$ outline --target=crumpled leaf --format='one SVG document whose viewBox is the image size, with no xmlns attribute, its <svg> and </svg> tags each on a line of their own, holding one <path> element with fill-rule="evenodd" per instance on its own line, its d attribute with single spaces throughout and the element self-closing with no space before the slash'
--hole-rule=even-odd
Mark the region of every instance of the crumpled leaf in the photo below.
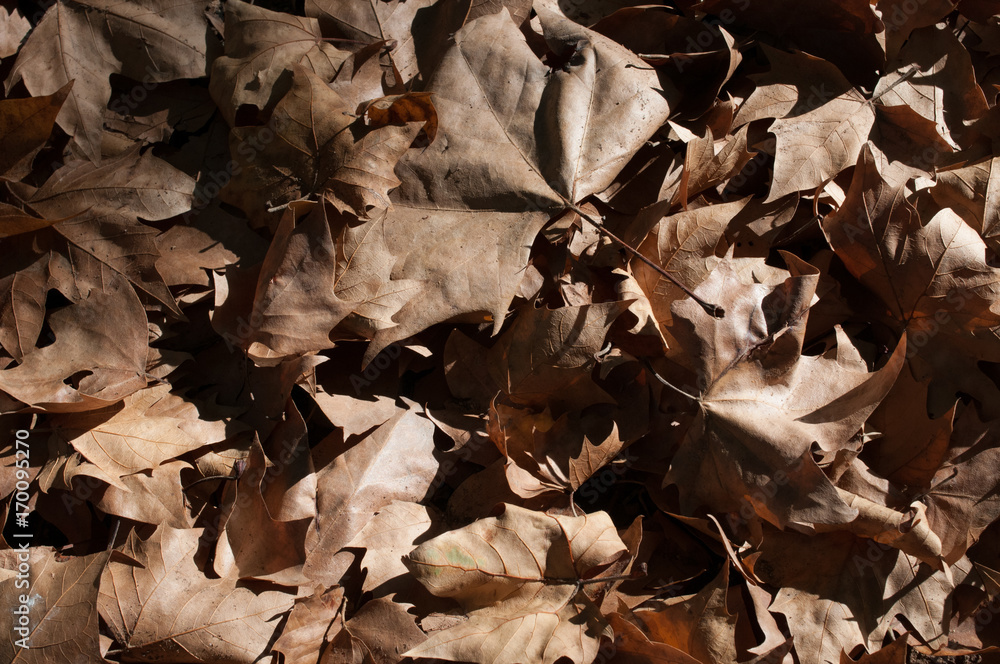
<svg viewBox="0 0 1000 664">
<path fill-rule="evenodd" d="M 7 90 L 22 79 L 33 96 L 51 95 L 71 81 L 75 83 L 57 119 L 58 124 L 71 136 L 84 155 L 92 161 L 99 162 L 104 111 L 112 91 L 109 74 L 118 73 L 138 81 L 164 82 L 181 78 L 195 78 L 205 75 L 209 54 L 215 51 L 217 43 L 204 16 L 204 3 L 199 0 L 136 2 L 128 0 L 122 2 L 58 0 L 48 10 L 28 37 L 5 84 Z"/>
<path fill-rule="evenodd" d="M 606 514 L 602 512 L 578 517 L 552 516 L 506 504 L 502 515 L 479 521 L 421 544 L 403 560 L 407 567 L 433 594 L 456 599 L 468 613 L 468 621 L 433 634 L 426 642 L 406 652 L 406 656 L 502 664 L 529 661 L 550 664 L 563 656 L 577 663 L 590 662 L 597 653 L 600 635 L 610 633 L 610 628 L 576 581 L 590 577 L 628 552 Z"/>
<path fill-rule="evenodd" d="M 669 331 L 679 342 L 675 345 L 697 359 L 689 360 L 698 376 L 697 414 L 663 482 L 678 484 L 685 510 L 703 504 L 717 510 L 738 512 L 748 501 L 759 516 L 783 528 L 786 523 L 842 523 L 852 520 L 857 513 L 846 505 L 812 459 L 810 451 L 814 443 L 827 453 L 843 448 L 887 393 L 903 363 L 906 342 L 902 340 L 885 366 L 871 374 L 844 332 L 837 329 L 837 346 L 818 356 L 801 356 L 805 326 L 818 279 L 818 270 L 796 259 L 789 265 L 794 271 L 776 288 L 742 282 L 727 263 L 718 267 L 698 291 L 705 299 L 723 304 L 727 312 L 725 319 L 712 318 L 689 298 L 673 305 L 674 325 Z"/>
<path fill-rule="evenodd" d="M 345 99 L 316 75 L 297 65 L 289 90 L 277 103 L 269 123 L 263 127 L 235 127 L 231 135 L 231 148 L 236 164 L 235 176 L 229 188 L 229 200 L 240 205 L 254 218 L 267 219 L 269 209 L 303 198 L 328 198 L 342 211 L 350 210 L 361 217 L 368 217 L 370 209 L 389 208 L 388 191 L 401 183 L 392 172 L 397 161 L 408 148 L 425 122 L 433 117 L 433 106 L 425 106 L 422 115 L 404 116 L 390 123 L 366 126 L 363 118 L 356 118 L 357 104 Z M 391 102 L 385 112 L 390 114 L 393 105 L 404 106 L 406 97 Z"/>
<path fill-rule="evenodd" d="M 330 80 L 350 54 L 323 40 L 317 20 L 274 11 L 239 0 L 234 0 L 225 4 L 225 54 L 213 61 L 210 82 L 211 94 L 230 126 L 236 126 L 237 113 L 243 105 L 255 106 L 264 118 L 269 117 L 278 102 L 290 88 L 291 70 L 296 66 L 316 74 L 325 80 Z"/>
</svg>

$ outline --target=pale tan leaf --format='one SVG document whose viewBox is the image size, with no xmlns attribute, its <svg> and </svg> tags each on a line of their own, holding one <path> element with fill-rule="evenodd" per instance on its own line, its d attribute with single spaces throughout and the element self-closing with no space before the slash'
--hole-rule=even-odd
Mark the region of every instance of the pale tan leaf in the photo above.
<svg viewBox="0 0 1000 664">
<path fill-rule="evenodd" d="M 628 553 L 607 515 L 601 512 L 579 517 L 558 517 L 507 505 L 502 516 L 485 519 L 425 542 L 404 559 L 405 564 L 433 594 L 455 598 L 468 613 L 469 621 L 432 634 L 428 640 L 405 654 L 412 657 L 425 656 L 452 660 L 512 664 L 526 660 L 550 664 L 563 656 L 578 664 L 591 661 L 597 654 L 600 636 L 611 630 L 577 582 Z"/>
<path fill-rule="evenodd" d="M 163 384 L 148 388 L 130 395 L 121 403 L 111 408 L 71 417 L 54 418 L 53 425 L 58 429 L 57 434 L 90 461 L 115 478 L 155 468 L 164 462 L 206 445 L 219 442 L 236 432 L 237 428 L 222 421 L 208 421 L 201 418 L 197 405 L 171 393 L 169 385 Z"/>
<path fill-rule="evenodd" d="M 373 431 L 369 436 L 340 455 L 317 473 L 317 513 L 316 526 L 320 535 L 318 543 L 309 551 L 304 571 L 308 578 L 331 585 L 338 581 L 347 567 L 333 557 L 355 537 L 377 512 L 396 500 L 415 502 L 423 498 L 438 471 L 438 464 L 433 455 L 435 448 L 433 440 L 434 423 L 422 416 L 420 409 L 411 403 L 409 409 L 396 415 Z"/>
<path fill-rule="evenodd" d="M 81 557 L 64 558 L 49 548 L 36 547 L 28 549 L 7 550 L 0 554 L 0 568 L 11 573 L 0 581 L 0 594 L 7 609 L 0 618 L 3 634 L 0 638 L 0 658 L 13 664 L 43 664 L 56 661 L 95 664 L 103 662 L 98 645 L 98 612 L 96 608 L 98 581 L 113 553 L 108 551 Z M 29 571 L 24 577 L 14 573 L 23 562 Z M 21 620 L 20 607 L 27 608 L 26 622 Z"/>
<path fill-rule="evenodd" d="M 144 541 L 133 530 L 123 548 L 124 553 L 144 567 L 138 567 L 133 563 L 111 562 L 101 577 L 98 608 L 118 646 L 126 651 L 129 658 L 141 660 L 174 658 L 181 652 L 186 661 L 194 663 L 224 661 L 250 664 L 266 653 L 279 616 L 293 606 L 293 595 L 271 590 L 259 592 L 238 585 L 236 576 L 209 579 L 196 564 L 194 555 L 198 549 L 202 529 L 177 530 L 166 526 L 161 526 Z"/>
</svg>

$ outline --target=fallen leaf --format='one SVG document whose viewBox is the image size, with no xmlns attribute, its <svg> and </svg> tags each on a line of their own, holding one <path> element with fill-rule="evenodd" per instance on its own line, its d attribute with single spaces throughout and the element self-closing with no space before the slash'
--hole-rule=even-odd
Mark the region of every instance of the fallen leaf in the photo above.
<svg viewBox="0 0 1000 664">
<path fill-rule="evenodd" d="M 356 104 L 350 104 L 314 74 L 301 67 L 296 67 L 290 89 L 278 102 L 268 124 L 262 127 L 233 128 L 230 147 L 235 157 L 235 175 L 227 190 L 229 201 L 239 205 L 252 217 L 267 221 L 269 210 L 295 200 L 306 198 L 331 200 L 338 209 L 368 218 L 373 208 L 379 210 L 391 207 L 387 192 L 400 184 L 393 172 L 395 165 L 433 113 L 433 106 L 424 109 L 424 114 L 381 125 L 366 125 L 363 118 L 355 118 Z M 405 100 L 397 100 L 388 106 L 405 104 Z"/>
<path fill-rule="evenodd" d="M 71 661 L 85 663 L 97 663 L 103 661 L 98 645 L 97 583 L 113 552 L 103 552 L 63 560 L 53 549 L 37 547 L 16 550 L 8 549 L 0 559 L 0 566 L 11 575 L 0 582 L 0 591 L 9 610 L 4 612 L 4 637 L 0 639 L 0 656 L 7 661 L 29 664 L 56 661 Z M 19 565 L 24 563 L 30 571 L 24 578 L 13 574 Z M 18 613 L 21 607 L 27 608 L 27 614 Z M 26 615 L 26 622 L 19 618 Z"/>
<path fill-rule="evenodd" d="M 944 561 L 954 565 L 978 539 L 989 523 L 1000 517 L 1000 499 L 996 496 L 998 483 L 989 469 L 993 467 L 1000 452 L 990 433 L 992 426 L 982 423 L 974 412 L 967 410 L 957 425 L 952 445 L 955 456 L 940 464 L 929 484 L 927 494 L 928 518 L 931 529 L 941 537 Z"/>
<path fill-rule="evenodd" d="M 716 510 L 739 512 L 749 502 L 758 515 L 782 528 L 789 521 L 801 523 L 843 523 L 855 516 L 816 465 L 809 451 L 816 442 L 821 450 L 834 451 L 845 445 L 889 390 L 904 360 L 905 341 L 901 341 L 885 367 L 871 374 L 844 332 L 837 330 L 837 347 L 819 356 L 801 356 L 802 338 L 819 272 L 806 263 L 792 264 L 795 271 L 778 287 L 742 283 L 727 264 L 722 264 L 698 290 L 708 300 L 722 303 L 727 312 L 725 319 L 712 318 L 689 298 L 673 305 L 674 325 L 669 332 L 679 340 L 675 347 L 692 354 L 700 385 L 697 394 L 691 395 L 699 410 L 663 482 L 678 484 L 686 510 L 702 503 Z"/>
<path fill-rule="evenodd" d="M 331 641 L 341 628 L 336 622 L 343 609 L 344 599 L 344 589 L 336 587 L 323 592 L 319 590 L 305 598 L 297 598 L 280 635 L 273 645 L 273 650 L 283 654 L 286 664 L 317 664 L 317 653 L 323 651 L 324 645 Z"/>
<path fill-rule="evenodd" d="M 55 342 L 42 348 L 35 348 L 24 355 L 24 360 L 17 366 L 0 371 L 0 390 L 21 402 L 55 412 L 72 412 L 108 406 L 145 387 L 145 370 L 147 351 L 146 317 L 141 303 L 128 282 L 116 273 L 108 271 L 104 288 L 90 290 L 89 294 L 71 305 L 48 315 L 48 322 L 55 335 Z"/>
<path fill-rule="evenodd" d="M 327 80 L 331 79 L 350 54 L 323 40 L 317 20 L 274 11 L 238 0 L 225 4 L 225 54 L 213 62 L 209 90 L 230 126 L 237 126 L 237 114 L 244 105 L 256 106 L 262 118 L 267 119 L 290 87 L 290 70 L 297 65 Z"/>
<path fill-rule="evenodd" d="M 294 596 L 273 590 L 257 592 L 237 584 L 237 577 L 208 578 L 195 563 L 194 554 L 198 550 L 202 529 L 180 530 L 162 526 L 144 540 L 132 531 L 122 550 L 135 562 L 110 562 L 101 577 L 97 607 L 116 643 L 136 660 L 174 657 L 179 650 L 191 662 L 229 661 L 251 663 L 267 652 L 277 623 L 275 618 L 292 608 Z"/>
<path fill-rule="evenodd" d="M 373 591 L 379 597 L 391 593 L 385 586 L 395 578 L 407 574 L 407 569 L 401 558 L 412 550 L 418 539 L 425 539 L 438 528 L 434 524 L 434 514 L 421 504 L 395 500 L 376 513 L 344 548 L 365 548 L 362 565 L 368 571 L 362 588 L 364 592 Z"/>
<path fill-rule="evenodd" d="M 181 78 L 194 78 L 205 75 L 209 53 L 214 54 L 217 44 L 204 17 L 202 2 L 195 0 L 167 3 L 122 2 L 113 4 L 60 0 L 50 6 L 21 49 L 5 84 L 8 90 L 22 79 L 33 96 L 51 95 L 71 81 L 75 83 L 57 120 L 87 158 L 96 162 L 100 160 L 101 131 L 104 109 L 111 95 L 110 74 L 119 73 L 136 81 L 164 82 Z"/>
<path fill-rule="evenodd" d="M 16 8 L 8 12 L 7 8 L 1 8 L 0 13 L 0 47 L 0 58 L 7 58 L 17 53 L 25 36 L 30 32 L 32 25 Z"/>
<path fill-rule="evenodd" d="M 996 157 L 957 168 L 942 169 L 937 175 L 937 182 L 931 190 L 931 194 L 939 205 L 953 209 L 967 224 L 978 232 L 992 246 L 996 246 L 1000 228 L 1000 192 L 997 188 L 998 179 L 993 176 L 993 170 L 1000 162 Z"/>
<path fill-rule="evenodd" d="M 423 499 L 439 469 L 434 458 L 433 423 L 422 416 L 419 408 L 411 404 L 408 410 L 401 412 L 383 424 L 363 440 L 335 458 L 331 463 L 317 472 L 317 513 L 316 526 L 320 539 L 309 552 L 303 572 L 314 581 L 326 583 L 337 580 L 347 567 L 336 571 L 342 562 L 335 559 L 335 555 L 355 537 L 377 512 L 396 500 L 414 502 Z"/>
<path fill-rule="evenodd" d="M 265 579 L 287 586 L 303 585 L 307 582 L 301 571 L 306 559 L 306 541 L 312 518 L 298 514 L 283 515 L 266 503 L 266 497 L 276 485 L 293 494 L 292 486 L 297 478 L 293 461 L 309 454 L 299 438 L 287 438 L 283 456 L 273 461 L 266 456 L 259 441 L 255 439 L 243 470 L 236 482 L 230 483 L 224 496 L 215 530 L 222 532 L 215 547 L 214 570 L 220 577 L 256 578 Z M 307 478 L 306 496 L 315 504 L 316 498 L 314 479 L 311 473 Z"/>
<path fill-rule="evenodd" d="M 508 505 L 501 516 L 482 520 L 424 543 L 408 555 L 403 562 L 432 593 L 457 600 L 469 614 L 468 622 L 432 634 L 426 642 L 404 654 L 413 657 L 433 657 L 458 661 L 509 663 L 527 660 L 550 663 L 564 656 L 578 663 L 590 661 L 597 653 L 600 636 L 611 630 L 577 582 L 618 559 L 627 551 L 606 514 L 600 513 L 578 517 L 557 517 Z"/>
<path fill-rule="evenodd" d="M 53 94 L 25 99 L 11 99 L 0 101 L 0 174 L 10 178 L 10 171 L 22 161 L 34 155 L 48 139 L 57 116 L 73 85 L 72 81 Z M 21 178 L 30 169 L 23 167 L 18 169 Z"/>
<path fill-rule="evenodd" d="M 681 597 L 658 601 L 649 609 L 636 610 L 633 615 L 644 628 L 652 641 L 672 646 L 706 664 L 728 664 L 736 661 L 735 627 L 737 616 L 729 614 L 726 608 L 726 593 L 729 583 L 729 566 L 727 561 L 717 576 L 695 596 Z"/>
<path fill-rule="evenodd" d="M 156 270 L 155 263 L 159 255 L 153 237 L 158 234 L 156 230 L 139 222 L 136 217 L 151 221 L 159 221 L 184 212 L 190 207 L 195 184 L 191 178 L 150 154 L 142 154 L 136 149 L 99 165 L 83 161 L 71 162 L 60 169 L 25 201 L 36 212 L 49 219 L 72 218 L 56 225 L 54 229 L 75 247 L 128 278 L 139 290 L 155 298 L 175 314 L 180 314 L 174 299 Z"/>
<path fill-rule="evenodd" d="M 1000 323 L 1000 314 L 993 311 L 1000 282 L 1000 272 L 987 260 L 987 248 L 982 238 L 948 207 L 936 211 L 926 220 L 903 198 L 901 190 L 887 185 L 876 170 L 871 152 L 866 149 L 860 157 L 847 198 L 839 210 L 825 219 L 822 226 L 830 244 L 849 270 L 882 301 L 897 326 L 905 329 L 913 345 L 908 357 L 915 379 L 933 378 L 934 382 L 975 396 L 996 409 L 994 388 L 976 382 L 975 374 L 965 375 L 955 367 L 990 357 L 992 329 Z"/>
<path fill-rule="evenodd" d="M 976 82 L 975 73 L 968 53 L 950 31 L 933 25 L 913 31 L 894 62 L 888 65 L 890 72 L 879 81 L 873 93 L 883 105 L 907 105 L 926 119 L 935 123 L 942 135 L 959 145 L 966 143 L 967 124 L 983 115 L 988 108 L 982 90 Z"/>
<path fill-rule="evenodd" d="M 115 479 L 144 470 L 151 470 L 163 463 L 206 445 L 222 441 L 236 431 L 224 422 L 202 420 L 196 404 L 170 393 L 170 385 L 158 385 L 131 394 L 120 403 L 106 409 L 54 419 L 52 423 L 58 435 L 91 462 Z"/>
</svg>

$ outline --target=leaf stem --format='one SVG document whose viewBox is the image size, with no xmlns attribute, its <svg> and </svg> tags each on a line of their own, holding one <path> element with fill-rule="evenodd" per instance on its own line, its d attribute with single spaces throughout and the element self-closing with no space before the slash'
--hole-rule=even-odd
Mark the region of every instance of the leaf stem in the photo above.
<svg viewBox="0 0 1000 664">
<path fill-rule="evenodd" d="M 579 207 L 564 199 L 568 208 L 572 210 L 598 230 L 597 231 L 628 251 L 634 256 L 677 286 L 683 292 L 694 300 L 711 316 L 718 318 L 724 317 L 725 311 L 721 306 L 707 302 L 696 295 L 672 275 L 611 232 L 601 223 L 597 221 Z"/>
<path fill-rule="evenodd" d="M 660 382 L 671 389 L 680 394 L 695 402 L 700 402 L 699 398 L 673 385 L 655 371 L 647 358 L 640 358 L 646 369 L 648 371 Z"/>
</svg>

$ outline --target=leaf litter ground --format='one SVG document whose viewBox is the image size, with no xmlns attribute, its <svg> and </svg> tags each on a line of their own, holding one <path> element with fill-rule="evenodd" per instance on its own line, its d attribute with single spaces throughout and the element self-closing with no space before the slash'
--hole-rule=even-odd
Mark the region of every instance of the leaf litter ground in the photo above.
<svg viewBox="0 0 1000 664">
<path fill-rule="evenodd" d="M 1000 189 L 992 168 L 999 163 L 1000 6 L 988 1 L 680 0 L 655 6 L 606 1 L 324 0 L 284 3 L 59 0 L 0 8 L 0 178 L 0 406 L 6 433 L 0 459 L 0 503 L 6 518 L 0 552 L 0 660 L 15 662 L 309 663 L 426 661 L 806 664 L 1000 661 L 1000 267 Z"/>
</svg>

